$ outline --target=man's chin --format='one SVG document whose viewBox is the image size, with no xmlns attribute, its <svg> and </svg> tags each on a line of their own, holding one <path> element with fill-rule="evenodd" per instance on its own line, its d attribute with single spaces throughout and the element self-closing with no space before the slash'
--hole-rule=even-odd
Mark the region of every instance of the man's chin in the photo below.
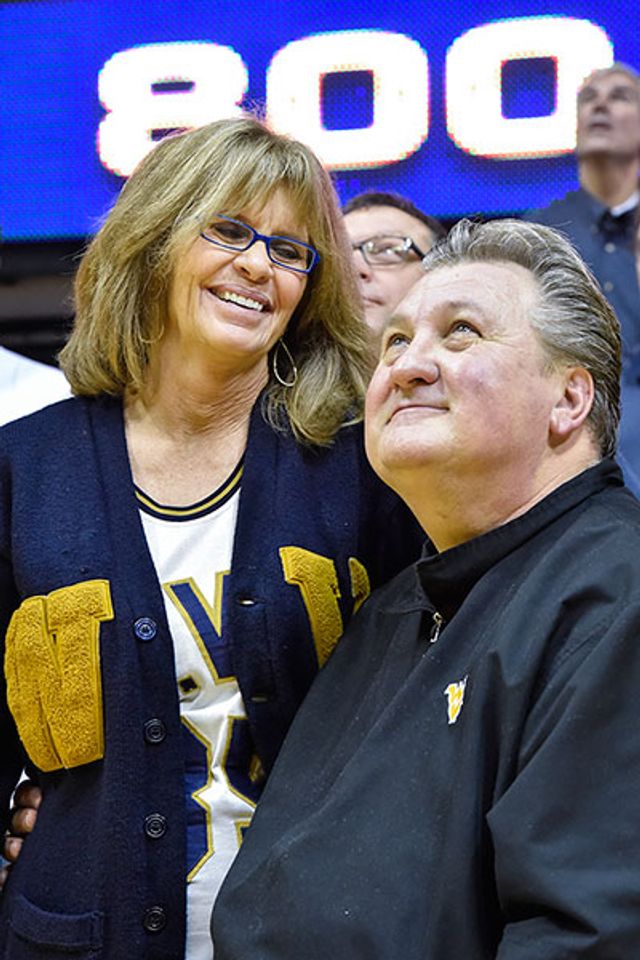
<svg viewBox="0 0 640 960">
<path fill-rule="evenodd" d="M 372 454 L 368 451 L 370 461 L 374 470 L 385 483 L 394 489 L 403 484 L 403 478 L 408 471 L 411 477 L 415 477 L 417 471 L 434 463 L 435 458 L 434 451 L 428 449 L 423 443 L 398 443 L 384 445 Z"/>
</svg>

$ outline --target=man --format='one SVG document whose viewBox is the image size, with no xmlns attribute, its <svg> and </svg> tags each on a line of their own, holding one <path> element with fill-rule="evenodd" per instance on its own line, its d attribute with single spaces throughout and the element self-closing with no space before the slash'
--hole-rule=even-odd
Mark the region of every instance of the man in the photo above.
<svg viewBox="0 0 640 960">
<path fill-rule="evenodd" d="M 64 399 L 70 396 L 69 384 L 61 371 L 55 367 L 35 361 L 0 346 L 0 425 L 32 412 L 58 400 Z"/>
<path fill-rule="evenodd" d="M 614 460 L 619 405 L 620 333 L 612 310 L 571 245 L 550 229 L 514 220 L 461 225 L 425 261 L 426 275 L 403 301 L 385 331 L 367 402 L 367 449 L 376 471 L 408 502 L 429 537 L 422 559 L 368 599 L 309 693 L 291 729 L 239 854 L 218 899 L 213 918 L 216 960 L 399 960 L 575 960 L 637 960 L 640 942 L 640 837 L 637 796 L 640 785 L 640 505 L 625 488 Z"/>
<path fill-rule="evenodd" d="M 621 460 L 627 481 L 636 494 L 640 494 L 640 293 L 634 255 L 634 219 L 638 211 L 638 176 L 640 164 L 640 75 L 624 64 L 615 63 L 612 67 L 596 71 L 588 77 L 578 93 L 576 151 L 580 189 L 569 193 L 546 208 L 529 212 L 526 219 L 559 228 L 570 238 L 595 274 L 618 316 L 621 325 L 623 346 L 622 415 L 620 443 Z"/>
<path fill-rule="evenodd" d="M 436 219 L 424 213 L 409 200 L 398 194 L 382 192 L 366 192 L 353 197 L 343 208 L 345 226 L 352 242 L 355 265 L 363 298 L 366 322 L 375 334 L 379 334 L 394 309 L 421 275 L 421 259 L 436 241 L 445 235 L 445 229 Z"/>
</svg>

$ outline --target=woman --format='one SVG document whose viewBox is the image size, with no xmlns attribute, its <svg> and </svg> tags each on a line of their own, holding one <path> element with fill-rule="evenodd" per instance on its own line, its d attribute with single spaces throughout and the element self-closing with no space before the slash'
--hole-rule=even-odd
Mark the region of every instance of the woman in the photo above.
<svg viewBox="0 0 640 960">
<path fill-rule="evenodd" d="M 0 434 L 0 608 L 9 712 L 1 705 L 3 815 L 26 754 L 44 792 L 38 820 L 4 891 L 0 925 L 0 958 L 181 958 L 210 960 L 210 909 L 295 710 L 348 620 L 373 587 L 415 557 L 419 534 L 401 503 L 376 480 L 366 464 L 358 425 L 369 356 L 350 267 L 351 259 L 330 179 L 307 147 L 272 133 L 256 120 L 241 118 L 212 124 L 160 142 L 134 172 L 82 260 L 76 280 L 77 320 L 60 362 L 77 397 L 5 427 Z"/>
</svg>

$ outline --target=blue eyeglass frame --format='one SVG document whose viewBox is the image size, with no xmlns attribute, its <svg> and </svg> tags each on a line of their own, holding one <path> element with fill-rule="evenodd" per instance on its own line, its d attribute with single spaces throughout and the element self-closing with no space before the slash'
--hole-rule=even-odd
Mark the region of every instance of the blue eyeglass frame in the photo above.
<svg viewBox="0 0 640 960">
<path fill-rule="evenodd" d="M 309 275 L 320 260 L 319 252 L 313 246 L 295 238 L 278 235 L 263 235 L 245 222 L 220 214 L 214 214 L 213 217 L 237 224 L 249 230 L 253 236 L 246 245 L 242 246 L 227 244 L 208 236 L 205 232 L 201 232 L 201 237 L 212 244 L 232 251 L 243 252 L 247 250 L 258 241 L 263 241 L 269 259 L 276 265 L 290 271 Z M 271 252 L 271 244 L 272 240 L 282 240 L 294 243 L 307 249 L 311 254 L 311 261 L 306 268 L 298 268 L 275 259 Z"/>
</svg>

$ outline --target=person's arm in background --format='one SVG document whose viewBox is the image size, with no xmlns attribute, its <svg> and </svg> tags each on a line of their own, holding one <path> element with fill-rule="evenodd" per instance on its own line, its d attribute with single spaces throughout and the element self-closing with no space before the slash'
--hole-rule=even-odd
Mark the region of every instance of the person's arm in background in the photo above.
<svg viewBox="0 0 640 960">
<path fill-rule="evenodd" d="M 20 854 L 24 837 L 32 832 L 36 822 L 38 809 L 42 798 L 42 791 L 36 784 L 29 780 L 23 780 L 16 789 L 13 801 L 9 831 L 5 837 L 3 848 L 3 856 L 7 862 L 0 870 L 0 889 L 4 888 L 10 869 L 10 865 L 16 861 Z"/>
</svg>

